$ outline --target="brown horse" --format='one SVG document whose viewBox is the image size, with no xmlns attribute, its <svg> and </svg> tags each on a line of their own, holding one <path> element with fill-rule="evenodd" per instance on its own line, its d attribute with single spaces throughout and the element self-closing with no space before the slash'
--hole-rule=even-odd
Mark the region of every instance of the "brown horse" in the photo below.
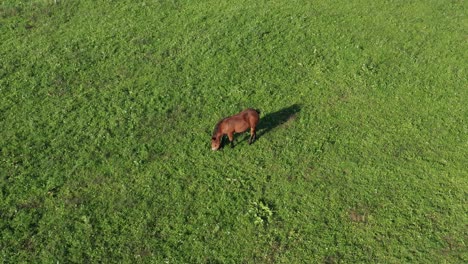
<svg viewBox="0 0 468 264">
<path fill-rule="evenodd" d="M 249 108 L 237 114 L 223 119 L 217 123 L 214 129 L 211 142 L 212 150 L 217 150 L 220 148 L 223 136 L 228 135 L 231 147 L 234 147 L 234 133 L 240 133 L 245 132 L 250 127 L 250 134 L 249 145 L 253 143 L 256 139 L 256 127 L 259 121 L 259 111 L 251 108 Z"/>
</svg>

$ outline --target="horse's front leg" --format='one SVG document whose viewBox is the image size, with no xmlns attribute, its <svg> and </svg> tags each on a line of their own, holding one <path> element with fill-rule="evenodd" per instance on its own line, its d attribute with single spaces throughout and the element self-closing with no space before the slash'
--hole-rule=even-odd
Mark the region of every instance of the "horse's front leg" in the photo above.
<svg viewBox="0 0 468 264">
<path fill-rule="evenodd" d="M 234 148 L 234 139 L 233 132 L 229 133 L 228 132 L 228 136 L 230 143 L 231 148 Z"/>
</svg>

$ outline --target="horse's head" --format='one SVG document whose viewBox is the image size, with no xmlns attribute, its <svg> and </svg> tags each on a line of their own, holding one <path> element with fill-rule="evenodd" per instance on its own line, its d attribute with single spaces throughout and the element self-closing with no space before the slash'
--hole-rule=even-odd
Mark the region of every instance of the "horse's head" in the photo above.
<svg viewBox="0 0 468 264">
<path fill-rule="evenodd" d="M 214 135 L 211 140 L 211 146 L 213 151 L 218 150 L 220 148 L 221 142 L 220 138 L 216 138 Z"/>
</svg>

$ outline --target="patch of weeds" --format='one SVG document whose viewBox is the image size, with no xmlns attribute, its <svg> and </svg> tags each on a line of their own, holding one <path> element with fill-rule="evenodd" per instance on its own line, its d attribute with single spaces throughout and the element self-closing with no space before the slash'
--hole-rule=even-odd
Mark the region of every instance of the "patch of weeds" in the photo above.
<svg viewBox="0 0 468 264">
<path fill-rule="evenodd" d="M 266 226 L 272 222 L 272 219 L 274 212 L 271 205 L 268 204 L 261 200 L 260 201 L 256 201 L 252 202 L 250 208 L 248 212 L 253 218 L 254 224 L 257 225 L 262 226 Z"/>
</svg>

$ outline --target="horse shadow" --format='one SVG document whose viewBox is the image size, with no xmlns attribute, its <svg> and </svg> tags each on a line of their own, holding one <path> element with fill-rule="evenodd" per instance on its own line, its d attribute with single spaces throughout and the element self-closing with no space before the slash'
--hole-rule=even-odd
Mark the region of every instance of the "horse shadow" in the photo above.
<svg viewBox="0 0 468 264">
<path fill-rule="evenodd" d="M 260 119 L 257 129 L 257 139 L 268 133 L 273 129 L 289 121 L 294 120 L 296 116 L 301 110 L 301 104 L 294 104 L 290 106 L 285 108 L 284 108 L 272 113 L 269 113 Z"/>
</svg>

